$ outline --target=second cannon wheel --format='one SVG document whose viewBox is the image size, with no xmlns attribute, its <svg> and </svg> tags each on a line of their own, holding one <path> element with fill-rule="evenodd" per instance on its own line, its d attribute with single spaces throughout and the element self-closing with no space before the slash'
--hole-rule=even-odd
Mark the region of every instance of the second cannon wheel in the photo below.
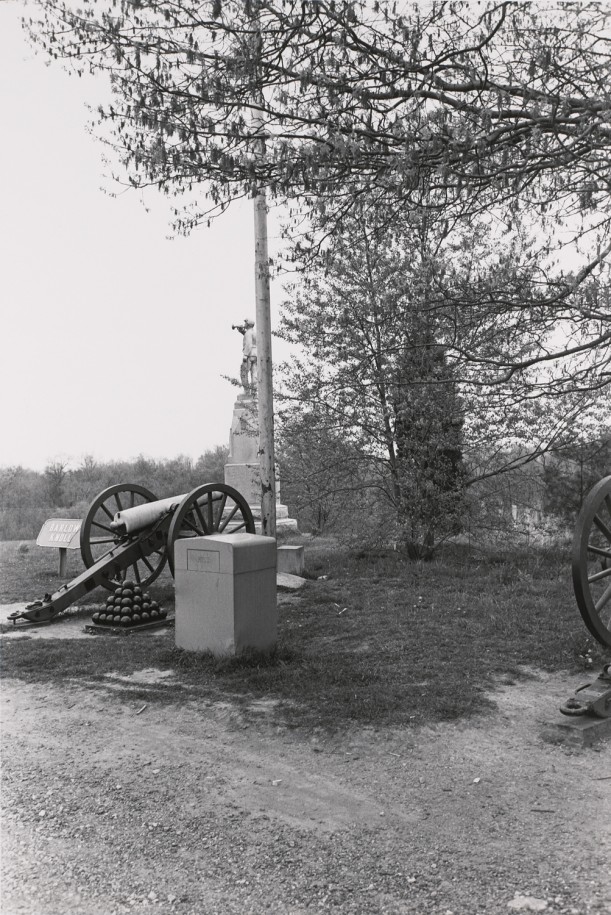
<svg viewBox="0 0 611 915">
<path fill-rule="evenodd" d="M 80 538 L 81 554 L 85 567 L 89 568 L 106 555 L 122 540 L 121 536 L 110 527 L 116 512 L 156 501 L 156 496 L 148 489 L 137 484 L 124 483 L 111 486 L 100 493 L 91 504 L 81 527 Z M 166 552 L 163 546 L 150 553 L 146 553 L 132 565 L 121 571 L 121 579 L 132 578 L 140 585 L 146 587 L 159 576 L 166 562 Z M 101 581 L 102 586 L 113 592 L 117 587 L 118 580 L 108 577 Z"/>
<path fill-rule="evenodd" d="M 186 496 L 173 515 L 168 534 L 167 551 L 169 567 L 174 575 L 174 545 L 177 539 L 205 536 L 213 534 L 246 533 L 255 533 L 255 525 L 252 513 L 244 497 L 235 489 L 222 483 L 211 483 L 198 487 Z"/>
<path fill-rule="evenodd" d="M 575 594 L 581 615 L 590 633 L 602 644 L 611 647 L 611 476 L 607 476 L 594 486 L 585 499 L 577 521 L 573 544 L 572 571 Z"/>
</svg>

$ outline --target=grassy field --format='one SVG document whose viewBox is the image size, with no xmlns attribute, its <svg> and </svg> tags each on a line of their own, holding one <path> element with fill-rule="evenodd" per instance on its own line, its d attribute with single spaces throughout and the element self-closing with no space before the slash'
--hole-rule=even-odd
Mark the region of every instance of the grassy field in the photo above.
<svg viewBox="0 0 611 915">
<path fill-rule="evenodd" d="M 598 670 L 609 653 L 589 637 L 576 606 L 570 582 L 568 557 L 548 554 L 507 555 L 502 561 L 478 558 L 459 548 L 450 548 L 431 563 L 413 563 L 390 551 L 351 551 L 323 538 L 306 541 L 307 587 L 291 597 L 279 595 L 279 645 L 273 658 L 246 657 L 224 661 L 175 649 L 172 629 L 155 639 L 130 635 L 93 637 L 89 640 L 31 639 L 3 639 L 2 676 L 41 682 L 80 680 L 92 688 L 110 671 L 126 674 L 147 667 L 179 670 L 181 686 L 161 686 L 153 693 L 146 691 L 146 701 L 178 701 L 193 696 L 228 697 L 250 708 L 253 699 L 274 700 L 276 722 L 289 727 L 339 729 L 358 723 L 382 727 L 414 724 L 468 716 L 490 707 L 490 688 L 529 675 L 529 668 Z M 0 602 L 31 601 L 59 587 L 57 552 L 15 542 L 0 543 Z M 166 570 L 150 590 L 166 608 L 173 609 L 173 583 Z M 87 598 L 90 604 L 102 603 L 107 593 L 100 589 Z M 71 554 L 69 573 L 80 572 L 80 556 Z"/>
</svg>

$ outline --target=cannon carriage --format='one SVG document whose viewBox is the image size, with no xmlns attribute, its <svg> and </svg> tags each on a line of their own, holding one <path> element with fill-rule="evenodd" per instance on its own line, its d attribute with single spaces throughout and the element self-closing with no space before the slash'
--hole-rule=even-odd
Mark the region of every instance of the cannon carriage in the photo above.
<svg viewBox="0 0 611 915">
<path fill-rule="evenodd" d="M 235 489 L 222 483 L 205 484 L 185 494 L 160 500 L 148 489 L 137 484 L 125 483 L 111 486 L 100 493 L 90 505 L 80 529 L 80 548 L 85 571 L 50 595 L 27 605 L 24 611 L 11 614 L 9 618 L 14 624 L 19 620 L 30 623 L 42 623 L 52 619 L 81 597 L 100 586 L 114 592 L 129 577 L 141 587 L 145 588 L 158 578 L 167 562 L 174 575 L 174 545 L 177 539 L 227 533 L 255 533 L 255 525 L 252 513 L 244 497 Z"/>
<path fill-rule="evenodd" d="M 572 578 L 577 605 L 587 629 L 604 646 L 611 647 L 611 476 L 607 476 L 598 482 L 585 498 L 576 524 L 572 552 Z"/>
<path fill-rule="evenodd" d="M 572 557 L 572 574 L 575 597 L 582 618 L 591 635 L 604 646 L 611 647 L 611 476 L 607 476 L 598 482 L 589 492 L 583 502 L 577 521 L 573 540 Z M 559 708 L 563 715 L 580 719 L 588 729 L 594 721 L 597 728 L 603 719 L 611 719 L 611 663 L 606 663 L 596 680 L 578 688 L 573 696 Z"/>
</svg>

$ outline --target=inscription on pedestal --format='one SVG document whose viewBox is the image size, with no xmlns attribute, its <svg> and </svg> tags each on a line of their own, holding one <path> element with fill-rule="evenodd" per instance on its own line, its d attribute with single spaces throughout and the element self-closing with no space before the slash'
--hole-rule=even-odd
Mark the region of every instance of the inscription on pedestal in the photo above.
<svg viewBox="0 0 611 915">
<path fill-rule="evenodd" d="M 189 549 L 187 552 L 187 570 L 199 572 L 218 572 L 220 568 L 220 553 L 212 551 L 208 552 L 203 552 Z"/>
</svg>

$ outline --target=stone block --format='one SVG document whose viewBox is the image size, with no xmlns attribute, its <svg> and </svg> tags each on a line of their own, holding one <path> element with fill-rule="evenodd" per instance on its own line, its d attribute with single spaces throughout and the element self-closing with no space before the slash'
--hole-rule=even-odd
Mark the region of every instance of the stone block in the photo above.
<svg viewBox="0 0 611 915">
<path fill-rule="evenodd" d="M 261 484 L 260 479 L 260 463 L 252 464 L 225 464 L 225 483 L 234 488 L 246 499 L 253 513 L 255 522 L 260 523 Z M 289 518 L 288 507 L 280 502 L 280 487 L 277 481 L 276 490 L 276 513 L 278 529 L 292 533 L 298 533 L 297 521 Z"/>
<path fill-rule="evenodd" d="M 579 747 L 590 746 L 603 739 L 609 739 L 611 735 L 611 717 L 603 718 L 592 715 L 584 715 L 575 717 L 559 716 L 553 726 L 559 741 Z M 545 732 L 548 739 L 552 738 L 552 731 L 549 727 Z"/>
<path fill-rule="evenodd" d="M 306 579 L 298 576 L 287 573 L 279 573 L 277 576 L 277 588 L 281 591 L 297 591 L 304 587 L 306 583 Z"/>
<path fill-rule="evenodd" d="M 255 463 L 258 459 L 259 434 L 258 425 L 258 412 L 256 400 L 245 394 L 240 394 L 234 406 L 229 445 L 230 449 L 230 463 Z"/>
<path fill-rule="evenodd" d="M 259 505 L 261 498 L 260 467 L 259 463 L 235 463 L 225 465 L 225 483 L 234 488 L 245 498 L 249 505 L 254 506 Z"/>
<path fill-rule="evenodd" d="M 299 545 L 284 545 L 277 548 L 277 567 L 279 573 L 287 573 L 295 575 L 303 575 L 305 567 L 305 562 L 304 547 Z"/>
<path fill-rule="evenodd" d="M 247 393 L 239 394 L 235 404 L 229 442 L 229 460 L 225 467 L 224 482 L 236 489 L 247 501 L 254 515 L 257 533 L 261 530 L 260 517 L 261 489 L 261 477 L 258 447 L 258 407 L 256 399 Z M 277 535 L 282 536 L 298 533 L 297 520 L 289 518 L 288 506 L 282 504 L 281 499 L 279 474 L 276 466 L 276 479 L 275 483 L 276 501 Z"/>
<path fill-rule="evenodd" d="M 175 590 L 176 594 L 175 639 L 177 647 L 193 651 L 209 651 L 218 656 L 236 655 L 248 649 L 272 651 L 277 641 L 276 566 L 276 539 L 252 534 L 234 534 L 178 539 L 175 545 Z"/>
</svg>

